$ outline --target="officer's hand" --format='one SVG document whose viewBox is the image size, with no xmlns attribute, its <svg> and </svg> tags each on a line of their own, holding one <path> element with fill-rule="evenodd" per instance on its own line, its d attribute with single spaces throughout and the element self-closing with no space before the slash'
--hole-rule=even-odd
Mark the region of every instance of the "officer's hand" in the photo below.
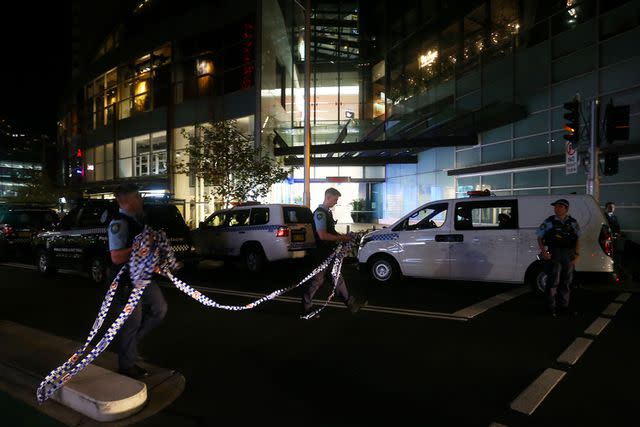
<svg viewBox="0 0 640 427">
<path fill-rule="evenodd" d="M 572 263 L 575 265 L 577 262 L 579 258 L 579 255 L 577 254 L 575 254 L 572 259 Z"/>
</svg>

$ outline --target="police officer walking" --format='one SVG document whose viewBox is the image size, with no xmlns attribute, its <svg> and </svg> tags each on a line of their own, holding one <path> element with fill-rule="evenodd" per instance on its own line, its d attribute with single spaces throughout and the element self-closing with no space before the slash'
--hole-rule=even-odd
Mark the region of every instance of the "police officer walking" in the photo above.
<svg viewBox="0 0 640 427">
<path fill-rule="evenodd" d="M 565 199 L 560 199 L 551 204 L 554 208 L 554 215 L 550 216 L 542 223 L 537 231 L 538 244 L 545 262 L 545 270 L 547 278 L 546 292 L 550 311 L 554 318 L 558 314 L 569 314 L 569 308 L 571 287 L 575 265 L 579 256 L 579 239 L 581 232 L 578 222 L 568 214 L 569 202 Z"/>
<path fill-rule="evenodd" d="M 327 259 L 331 254 L 335 248 L 337 242 L 346 242 L 352 239 L 350 236 L 338 233 L 335 228 L 335 222 L 330 209 L 336 205 L 341 194 L 336 188 L 328 188 L 325 192 L 324 201 L 314 212 L 314 231 L 316 240 L 317 248 L 314 254 L 314 260 L 319 263 Z M 312 278 L 302 298 L 302 303 L 305 314 L 311 313 L 313 296 L 324 282 L 326 278 L 331 278 L 330 267 L 317 274 Z M 355 297 L 350 296 L 342 275 L 341 274 L 337 284 L 336 290 L 352 313 L 358 312 L 361 307 L 366 304 L 366 301 L 356 301 Z"/>
<path fill-rule="evenodd" d="M 138 353 L 138 345 L 141 339 L 160 323 L 167 313 L 167 303 L 158 285 L 152 282 L 145 289 L 139 302 L 122 327 L 119 334 L 118 351 L 119 373 L 135 378 L 142 378 L 148 375 L 147 371 L 136 364 Z M 134 184 L 123 184 L 116 189 L 115 196 L 119 206 L 119 211 L 108 226 L 108 237 L 111 258 L 115 274 L 124 266 L 127 270 L 134 237 L 143 231 L 144 212 L 142 198 Z M 119 288 L 121 287 L 127 291 L 127 297 L 132 288 L 132 284 L 129 272 L 125 271 L 121 276 Z"/>
</svg>

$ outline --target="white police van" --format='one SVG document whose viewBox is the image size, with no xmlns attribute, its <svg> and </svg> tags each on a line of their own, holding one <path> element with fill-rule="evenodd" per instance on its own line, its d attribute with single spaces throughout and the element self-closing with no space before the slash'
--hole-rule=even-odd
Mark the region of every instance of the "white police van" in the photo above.
<svg viewBox="0 0 640 427">
<path fill-rule="evenodd" d="M 559 198 L 566 198 L 570 203 L 569 214 L 577 220 L 581 228 L 580 249 L 581 255 L 576 265 L 576 273 L 589 273 L 592 279 L 599 272 L 607 280 L 613 278 L 612 241 L 606 218 L 593 197 L 586 195 L 514 196 L 490 196 L 488 192 L 480 192 L 481 196 L 476 196 L 477 192 L 470 192 L 471 197 L 430 202 L 416 209 L 389 227 L 363 235 L 358 252 L 359 268 L 366 271 L 378 282 L 389 283 L 402 276 L 473 281 L 517 283 L 525 282 L 535 289 L 543 289 L 546 279 L 541 262 L 537 258 L 539 250 L 535 233 L 542 222 L 554 212 L 550 204 Z"/>
<path fill-rule="evenodd" d="M 248 202 L 229 209 L 214 212 L 191 233 L 192 240 L 198 254 L 205 258 L 218 259 L 239 258 L 250 272 L 260 272 L 267 263 L 280 260 L 305 257 L 309 249 L 315 248 L 316 244 L 313 228 L 313 215 L 309 207 L 290 204 L 263 204 Z"/>
</svg>

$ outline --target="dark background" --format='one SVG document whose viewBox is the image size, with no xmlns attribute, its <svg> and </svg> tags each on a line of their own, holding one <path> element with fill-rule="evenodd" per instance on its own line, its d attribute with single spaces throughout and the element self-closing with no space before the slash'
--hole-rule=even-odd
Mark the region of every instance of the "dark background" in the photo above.
<svg viewBox="0 0 640 427">
<path fill-rule="evenodd" d="M 2 54 L 3 58 L 0 73 L 3 89 L 0 104 L 0 117 L 5 119 L 21 132 L 36 135 L 45 134 L 55 139 L 58 106 L 71 72 L 71 1 L 41 2 L 21 2 L 3 3 L 2 20 L 0 27 L 0 38 L 3 42 Z"/>
</svg>

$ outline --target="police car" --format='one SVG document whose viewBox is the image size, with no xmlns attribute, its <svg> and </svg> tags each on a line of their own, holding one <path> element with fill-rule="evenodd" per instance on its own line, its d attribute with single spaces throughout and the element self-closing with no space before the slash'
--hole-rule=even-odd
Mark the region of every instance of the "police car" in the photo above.
<svg viewBox="0 0 640 427">
<path fill-rule="evenodd" d="M 82 201 L 65 215 L 55 230 L 40 233 L 33 239 L 33 249 L 38 270 L 45 275 L 51 275 L 61 268 L 88 272 L 93 281 L 101 283 L 105 280 L 106 268 L 111 262 L 106 228 L 119 208 L 114 200 L 102 200 L 90 199 Z M 165 231 L 177 258 L 188 263 L 196 256 L 189 241 L 189 229 L 176 206 L 169 203 L 145 199 L 145 222 L 155 229 L 161 229 Z"/>
<path fill-rule="evenodd" d="M 527 282 L 534 290 L 544 289 L 546 279 L 541 261 L 537 259 L 539 253 L 536 232 L 542 222 L 554 212 L 551 203 L 560 197 L 570 201 L 569 215 L 577 220 L 582 231 L 580 242 L 581 256 L 576 265 L 576 273 L 587 273 L 591 276 L 609 280 L 614 277 L 613 261 L 611 257 L 611 236 L 606 218 L 595 200 L 589 195 L 511 196 L 489 196 L 483 192 L 478 196 L 474 193 L 468 198 L 433 201 L 417 208 L 389 227 L 366 234 L 361 241 L 358 253 L 359 268 L 369 273 L 374 280 L 381 283 L 390 283 L 402 276 L 473 281 L 517 283 Z"/>
<path fill-rule="evenodd" d="M 267 263 L 285 259 L 304 258 L 309 249 L 315 248 L 315 240 L 313 228 L 313 214 L 308 207 L 289 204 L 262 204 L 249 202 L 215 212 L 199 225 L 198 229 L 192 231 L 191 237 L 197 253 L 203 257 L 215 259 L 239 259 L 250 272 L 260 272 Z"/>
<path fill-rule="evenodd" d="M 0 260 L 4 260 L 11 255 L 18 253 L 29 253 L 32 239 L 39 232 L 53 229 L 58 222 L 59 218 L 56 212 L 49 208 L 35 205 L 13 205 L 0 207 Z"/>
</svg>

